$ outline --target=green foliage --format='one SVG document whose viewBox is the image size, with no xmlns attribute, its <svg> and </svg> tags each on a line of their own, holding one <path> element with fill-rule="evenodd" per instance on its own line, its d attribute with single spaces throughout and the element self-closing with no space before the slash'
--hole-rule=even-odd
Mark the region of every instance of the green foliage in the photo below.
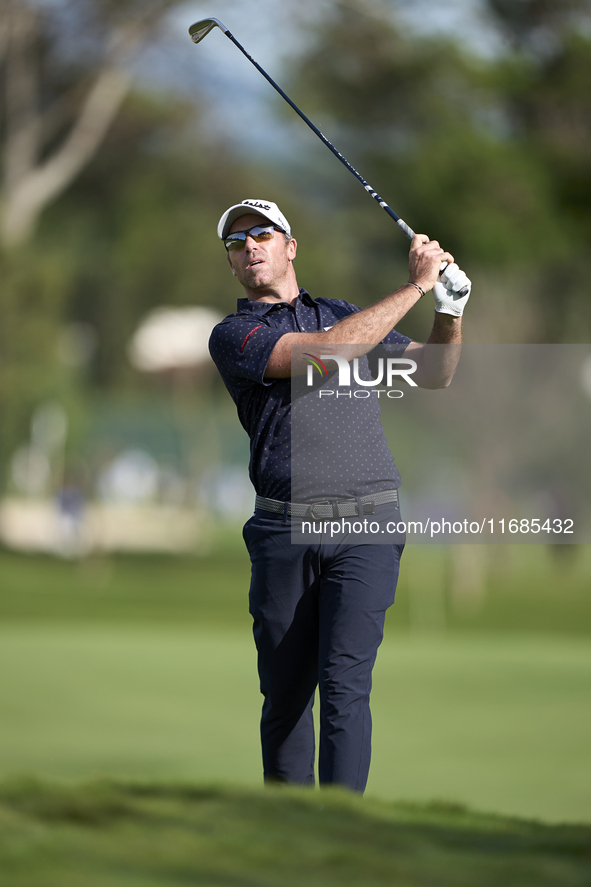
<svg viewBox="0 0 591 887">
<path fill-rule="evenodd" d="M 223 209 L 250 193 L 281 193 L 271 175 L 237 159 L 227 148 L 195 130 L 195 107 L 184 102 L 136 93 L 130 96 L 97 158 L 64 196 L 47 210 L 33 241 L 0 257 L 3 285 L 0 294 L 0 412 L 2 416 L 0 474 L 15 448 L 27 438 L 31 412 L 46 399 L 70 400 L 71 420 L 84 426 L 93 407 L 91 398 L 83 394 L 88 387 L 137 389 L 142 382 L 127 360 L 127 344 L 142 318 L 155 306 L 203 304 L 216 307 L 222 315 L 233 310 L 241 292 L 231 277 L 215 227 Z M 65 324 L 74 321 L 87 323 L 97 332 L 98 350 L 87 372 L 69 370 L 58 362 L 58 343 Z"/>
<path fill-rule="evenodd" d="M 355 165 L 412 227 L 442 241 L 477 282 L 467 321 L 476 338 L 488 334 L 491 342 L 505 333 L 501 324 L 484 332 L 492 320 L 477 295 L 496 283 L 495 301 L 507 312 L 516 300 L 527 308 L 527 321 L 516 324 L 517 341 L 584 341 L 591 333 L 591 323 L 584 262 L 591 218 L 591 174 L 589 144 L 591 113 L 591 40 L 569 13 L 589 5 L 575 2 L 552 12 L 549 4 L 531 2 L 514 4 L 490 3 L 495 20 L 520 34 L 513 51 L 487 61 L 471 57 L 466 47 L 439 40 L 410 39 L 390 22 L 366 14 L 362 4 L 337 5 L 314 44 L 292 73 L 303 105 L 330 122 L 325 126 Z M 371 223 L 359 189 L 344 184 L 334 199 L 361 221 L 354 254 L 348 257 L 358 286 L 370 302 L 381 293 L 384 267 L 395 252 L 400 265 L 406 248 L 382 219 L 381 229 Z M 534 39 L 540 30 L 556 27 L 555 40 L 543 50 Z M 525 34 L 527 18 L 526 9 L 535 13 Z M 413 327 L 410 333 L 422 339 L 426 334 Z"/>
<path fill-rule="evenodd" d="M 377 803 L 334 790 L 318 795 L 307 790 L 288 789 L 244 792 L 225 788 L 186 784 L 140 784 L 101 782 L 69 787 L 27 781 L 0 786 L 0 819 L 3 825 L 0 854 L 6 887 L 26 884 L 30 887 L 66 887 L 82 882 L 93 887 L 121 887 L 128 884 L 173 885 L 180 884 L 253 885 L 259 887 L 308 884 L 312 887 L 409 884 L 418 887 L 475 884 L 488 887 L 502 883 L 508 887 L 567 887 L 585 884 L 590 834 L 587 826 L 546 826 L 521 820 L 487 816 L 449 805 L 412 806 Z"/>
<path fill-rule="evenodd" d="M 0 273 L 2 277 L 2 290 L 0 300 L 0 411 L 2 426 L 0 438 L 0 467 L 16 445 L 27 439 L 29 431 L 28 424 L 33 409 L 41 402 L 54 394 L 58 385 L 59 367 L 57 360 L 58 330 L 72 286 L 72 257 L 63 249 L 50 249 L 32 244 L 16 254 L 0 256 Z"/>
<path fill-rule="evenodd" d="M 249 178 L 248 169 L 230 161 L 223 149 L 194 138 L 183 147 L 184 134 L 194 109 L 186 105 L 134 94 L 129 101 L 106 142 L 102 154 L 54 209 L 47 213 L 40 236 L 67 241 L 75 257 L 75 271 L 71 296 L 65 308 L 68 317 L 89 322 L 98 330 L 100 345 L 95 379 L 108 386 L 130 380 L 131 373 L 126 356 L 126 346 L 140 319 L 156 305 L 216 304 L 221 301 L 229 310 L 232 302 L 227 296 L 222 253 L 217 264 L 210 255 L 218 245 L 213 221 Z"/>
<path fill-rule="evenodd" d="M 289 193 L 277 172 L 237 158 L 227 144 L 217 142 L 195 128 L 195 106 L 138 94 L 131 96 L 97 159 L 64 198 L 47 213 L 39 236 L 57 247 L 65 241 L 72 256 L 71 294 L 64 308 L 67 318 L 90 322 L 98 331 L 100 345 L 94 380 L 103 386 L 132 385 L 137 378 L 128 364 L 126 346 L 140 319 L 153 308 L 162 305 L 209 305 L 223 314 L 233 311 L 242 292 L 230 274 L 224 251 L 216 233 L 217 220 L 226 207 L 249 195 L 272 196 L 284 209 L 298 238 L 302 231 L 303 242 L 297 270 L 302 279 L 314 278 L 319 296 L 327 284 L 333 291 L 347 281 L 346 263 L 337 274 L 325 264 L 326 250 L 331 248 L 331 235 L 325 236 L 295 195 Z"/>
<path fill-rule="evenodd" d="M 558 43 L 562 37 L 572 29 L 573 25 L 588 23 L 591 12 L 591 5 L 588 0 L 563 0 L 559 3 L 555 3 L 550 0 L 485 0 L 485 5 L 504 34 L 518 46 L 524 46 L 537 54 L 543 54 Z"/>
</svg>

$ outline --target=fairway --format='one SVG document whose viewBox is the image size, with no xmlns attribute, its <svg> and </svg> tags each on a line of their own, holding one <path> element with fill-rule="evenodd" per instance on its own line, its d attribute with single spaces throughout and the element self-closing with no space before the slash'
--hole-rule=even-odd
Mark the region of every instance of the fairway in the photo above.
<svg viewBox="0 0 591 887">
<path fill-rule="evenodd" d="M 159 780 L 170 779 L 250 785 L 261 784 L 258 720 L 260 706 L 254 648 L 249 632 L 239 628 L 202 627 L 15 624 L 0 631 L 0 669 L 4 678 L 0 690 L 0 778 L 26 772 L 46 777 L 77 779 L 104 775 Z M 373 696 L 374 756 L 367 795 L 390 799 L 459 801 L 482 810 L 559 821 L 591 821 L 591 782 L 588 765 L 591 731 L 588 703 L 591 680 L 591 651 L 585 639 L 544 636 L 463 635 L 428 638 L 394 634 L 384 642 L 376 665 Z"/>
</svg>

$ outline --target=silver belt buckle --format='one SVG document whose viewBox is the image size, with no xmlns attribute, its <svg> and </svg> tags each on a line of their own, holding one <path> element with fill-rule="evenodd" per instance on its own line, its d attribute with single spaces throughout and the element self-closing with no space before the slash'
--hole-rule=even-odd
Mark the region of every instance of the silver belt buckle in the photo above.
<svg viewBox="0 0 591 887">
<path fill-rule="evenodd" d="M 329 500 L 319 500 L 319 501 L 312 503 L 309 507 L 311 519 L 320 519 L 320 516 L 315 514 L 314 509 L 316 506 L 320 506 L 327 505 L 333 506 L 333 517 L 334 515 L 334 508 L 333 503 Z"/>
</svg>

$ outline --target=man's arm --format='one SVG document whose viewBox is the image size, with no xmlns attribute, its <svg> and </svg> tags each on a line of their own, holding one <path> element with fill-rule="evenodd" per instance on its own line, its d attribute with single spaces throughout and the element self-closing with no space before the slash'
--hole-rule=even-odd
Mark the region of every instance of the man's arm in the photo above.
<svg viewBox="0 0 591 887">
<path fill-rule="evenodd" d="M 431 389 L 446 388 L 451 382 L 460 357 L 462 338 L 462 316 L 456 317 L 436 312 L 433 327 L 430 335 L 425 345 L 412 341 L 404 351 L 404 356 L 413 360 L 417 363 L 417 369 L 412 377 L 419 387 Z"/>
<path fill-rule="evenodd" d="M 435 318 L 433 328 L 426 344 L 422 345 L 412 342 L 405 350 L 405 354 L 416 361 L 417 367 L 413 377 L 420 387 L 433 389 L 447 387 L 452 379 L 460 357 L 462 337 L 462 315 L 466 304 L 470 296 L 471 284 L 465 274 L 454 265 L 450 270 L 450 277 L 439 278 L 434 286 L 435 308 Z M 453 283 L 449 283 L 449 278 L 455 281 L 456 290 Z"/>
<path fill-rule="evenodd" d="M 421 296 L 416 284 L 426 292 L 433 288 L 437 280 L 442 262 L 453 263 L 453 257 L 441 248 L 437 241 L 430 241 L 426 235 L 414 235 L 409 256 L 409 282 L 374 305 L 343 319 L 329 330 L 315 333 L 288 333 L 281 337 L 273 350 L 265 372 L 265 378 L 284 378 L 292 375 L 291 345 L 309 345 L 316 350 L 325 349 L 331 345 L 350 346 L 346 349 L 340 348 L 339 352 L 349 360 L 364 354 L 381 341 L 411 309 Z M 303 373 L 308 365 L 302 359 L 294 371 Z M 437 319 L 434 328 L 438 326 Z"/>
</svg>

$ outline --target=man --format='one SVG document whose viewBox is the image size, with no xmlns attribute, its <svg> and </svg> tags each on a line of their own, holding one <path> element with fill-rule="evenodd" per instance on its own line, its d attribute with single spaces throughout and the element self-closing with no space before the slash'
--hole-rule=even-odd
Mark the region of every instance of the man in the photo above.
<svg viewBox="0 0 591 887">
<path fill-rule="evenodd" d="M 331 475 L 328 504 L 319 504 L 312 488 L 298 481 L 298 496 L 292 496 L 291 453 L 291 375 L 304 373 L 307 366 L 301 350 L 318 355 L 339 349 L 350 359 L 362 357 L 380 342 L 417 362 L 416 382 L 426 388 L 449 385 L 458 357 L 458 349 L 427 349 L 430 343 L 458 345 L 461 341 L 461 316 L 469 294 L 469 281 L 454 265 L 456 290 L 468 285 L 468 293 L 461 297 L 438 279 L 442 262 L 453 263 L 453 256 L 422 234 L 414 237 L 409 256 L 409 282 L 364 311 L 342 300 L 314 299 L 298 286 L 293 263 L 298 249 L 288 222 L 274 202 L 246 199 L 222 214 L 217 234 L 225 244 L 230 270 L 245 290 L 237 310 L 214 328 L 209 348 L 251 440 L 250 476 L 257 494 L 254 515 L 243 528 L 252 564 L 250 602 L 263 704 L 261 732 L 265 781 L 313 784 L 315 754 L 312 709 L 316 687 L 320 697 L 320 741 L 318 771 L 320 784 L 340 784 L 362 793 L 367 781 L 371 749 L 371 720 L 369 704 L 372 668 L 382 639 L 385 610 L 393 603 L 403 543 L 359 544 L 347 540 L 332 544 L 324 538 L 308 545 L 291 544 L 291 519 L 304 516 L 336 516 L 369 514 L 398 521 L 398 487 L 401 481 L 379 424 L 379 406 L 370 409 L 364 422 L 356 422 L 348 437 L 348 449 L 361 457 L 348 463 L 346 475 Z M 393 329 L 415 303 L 430 289 L 435 289 L 435 320 L 426 346 L 415 343 Z M 369 439 L 371 443 L 370 472 L 362 454 Z"/>
</svg>

